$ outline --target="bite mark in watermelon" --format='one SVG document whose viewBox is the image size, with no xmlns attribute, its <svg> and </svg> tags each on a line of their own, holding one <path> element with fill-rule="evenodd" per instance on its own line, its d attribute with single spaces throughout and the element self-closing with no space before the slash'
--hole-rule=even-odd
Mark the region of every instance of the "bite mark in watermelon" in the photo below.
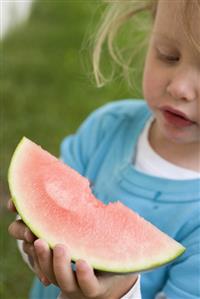
<svg viewBox="0 0 200 299">
<path fill-rule="evenodd" d="M 36 236 L 43 239 L 48 242 L 49 246 L 52 248 L 58 243 L 66 244 L 70 250 L 72 256 L 72 260 L 83 259 L 87 261 L 94 269 L 105 271 L 118 273 L 139 272 L 149 270 L 160 266 L 170 262 L 183 253 L 185 249 L 182 245 L 161 231 L 153 225 L 119 202 L 110 203 L 106 205 L 94 196 L 91 191 L 88 179 L 84 177 L 55 157 L 30 140 L 24 137 L 18 145 L 15 151 L 10 164 L 8 178 L 11 195 L 17 210 L 22 219 Z"/>
</svg>

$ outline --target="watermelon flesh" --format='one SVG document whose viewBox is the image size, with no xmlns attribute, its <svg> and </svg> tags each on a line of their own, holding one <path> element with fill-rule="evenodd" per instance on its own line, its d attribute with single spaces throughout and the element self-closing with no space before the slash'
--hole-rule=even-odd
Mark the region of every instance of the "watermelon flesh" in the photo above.
<svg viewBox="0 0 200 299">
<path fill-rule="evenodd" d="M 92 193 L 88 179 L 82 176 L 77 172 L 24 136 L 16 149 L 10 164 L 8 178 L 10 191 L 13 201 L 20 216 L 26 224 L 37 237 L 46 240 L 51 248 L 60 243 L 67 245 L 72 255 L 72 260 L 83 259 L 89 263 L 93 268 L 98 270 L 119 273 L 137 272 L 146 271 L 170 262 L 183 253 L 185 249 L 182 245 L 164 233 L 118 201 L 113 203 L 106 205 L 95 197 Z"/>
</svg>

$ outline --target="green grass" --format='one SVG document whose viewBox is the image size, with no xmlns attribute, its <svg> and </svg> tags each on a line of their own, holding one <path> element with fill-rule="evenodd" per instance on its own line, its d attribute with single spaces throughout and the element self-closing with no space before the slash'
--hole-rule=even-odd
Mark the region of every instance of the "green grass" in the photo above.
<svg viewBox="0 0 200 299">
<path fill-rule="evenodd" d="M 63 137 L 75 131 L 78 126 L 89 113 L 97 107 L 109 101 L 133 97 L 141 97 L 140 87 L 141 83 L 142 63 L 136 58 L 135 67 L 136 71 L 135 84 L 137 88 L 133 90 L 129 90 L 126 83 L 122 80 L 122 76 L 118 76 L 119 78 L 101 89 L 96 88 L 94 81 L 90 80 L 91 74 L 91 69 L 86 67 L 90 59 L 86 41 L 89 33 L 96 24 L 101 14 L 100 1 L 43 1 L 35 1 L 30 19 L 24 24 L 15 28 L 7 37 L 1 45 L 0 64 L 1 68 L 0 77 L 1 103 L 0 158 L 1 162 L 0 177 L 1 206 L 0 210 L 1 242 L 1 251 L 0 298 L 13 299 L 26 299 L 32 278 L 32 274 L 22 261 L 17 249 L 15 241 L 7 234 L 7 228 L 14 216 L 7 212 L 5 206 L 5 199 L 8 193 L 7 178 L 8 167 L 13 151 L 20 140 L 24 135 L 41 145 L 55 155 L 59 155 L 59 144 Z M 105 58 L 105 65 L 110 65 L 109 58 Z"/>
<path fill-rule="evenodd" d="M 29 269 L 22 260 L 20 255 L 16 247 L 16 243 L 13 238 L 7 236 L 7 228 L 9 224 L 13 219 L 13 215 L 6 213 L 5 209 L 1 209 L 0 214 L 1 221 L 0 223 L 1 239 L 0 244 L 1 248 L 0 261 L 0 298 L 12 299 L 16 298 L 17 299 L 27 299 L 28 297 L 27 295 L 29 291 L 31 283 L 32 283 L 33 275 Z"/>
</svg>

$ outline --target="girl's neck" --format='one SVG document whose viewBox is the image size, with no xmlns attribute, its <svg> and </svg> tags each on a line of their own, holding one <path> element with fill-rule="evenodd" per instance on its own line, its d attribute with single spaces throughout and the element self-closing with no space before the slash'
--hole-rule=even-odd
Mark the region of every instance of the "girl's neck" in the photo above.
<svg viewBox="0 0 200 299">
<path fill-rule="evenodd" d="M 163 158 L 168 161 L 178 166 L 191 170 L 195 171 L 200 172 L 200 143 L 194 143 L 182 144 L 176 143 L 165 138 L 165 136 L 161 135 L 159 131 L 155 125 L 155 121 L 154 121 L 151 126 L 149 132 L 149 140 L 150 144 L 154 150 L 158 154 Z"/>
</svg>

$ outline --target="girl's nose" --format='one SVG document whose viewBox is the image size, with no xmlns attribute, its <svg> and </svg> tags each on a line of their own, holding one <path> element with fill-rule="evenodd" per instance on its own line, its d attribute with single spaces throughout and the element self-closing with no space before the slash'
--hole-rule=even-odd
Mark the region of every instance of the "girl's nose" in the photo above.
<svg viewBox="0 0 200 299">
<path fill-rule="evenodd" d="M 167 87 L 167 92 L 174 98 L 178 100 L 193 101 L 197 97 L 195 84 L 196 78 L 193 77 L 188 74 L 184 73 L 182 74 L 178 74 L 171 79 Z"/>
</svg>

